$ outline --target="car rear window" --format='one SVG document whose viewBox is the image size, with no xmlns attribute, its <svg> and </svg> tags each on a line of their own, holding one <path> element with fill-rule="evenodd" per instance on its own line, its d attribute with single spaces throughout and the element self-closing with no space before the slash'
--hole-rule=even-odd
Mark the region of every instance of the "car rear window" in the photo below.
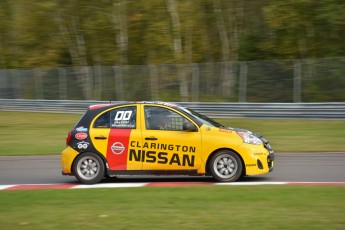
<svg viewBox="0 0 345 230">
<path fill-rule="evenodd" d="M 98 117 L 94 123 L 93 127 L 96 128 L 124 128 L 135 129 L 136 127 L 136 106 L 126 106 L 128 107 L 123 107 L 114 109 L 106 112 L 102 114 Z"/>
</svg>

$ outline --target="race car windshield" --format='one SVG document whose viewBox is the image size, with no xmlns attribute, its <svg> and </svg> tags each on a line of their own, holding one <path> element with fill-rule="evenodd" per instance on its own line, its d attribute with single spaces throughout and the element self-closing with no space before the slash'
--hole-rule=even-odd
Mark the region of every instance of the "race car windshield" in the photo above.
<svg viewBox="0 0 345 230">
<path fill-rule="evenodd" d="M 202 123 L 207 124 L 207 125 L 216 127 L 221 128 L 225 128 L 225 126 L 216 121 L 215 121 L 212 119 L 204 115 L 200 114 L 197 112 L 191 109 L 184 108 L 186 112 L 187 112 L 191 114 L 202 122 Z"/>
</svg>

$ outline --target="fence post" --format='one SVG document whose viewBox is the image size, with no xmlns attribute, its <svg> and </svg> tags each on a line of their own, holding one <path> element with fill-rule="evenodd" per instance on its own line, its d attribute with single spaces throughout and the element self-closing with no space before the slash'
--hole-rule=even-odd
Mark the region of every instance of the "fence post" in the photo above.
<svg viewBox="0 0 345 230">
<path fill-rule="evenodd" d="M 7 87 L 6 79 L 7 77 L 5 72 L 7 71 L 5 70 L 0 69 L 0 99 L 5 98 L 6 98 L 6 94 L 8 90 Z"/>
<path fill-rule="evenodd" d="M 119 66 L 113 66 L 114 72 L 115 74 L 115 78 L 116 100 L 121 101 L 125 100 L 124 99 L 123 82 L 123 77 L 122 68 Z"/>
<path fill-rule="evenodd" d="M 247 86 L 247 74 L 248 70 L 247 63 L 245 62 L 240 62 L 240 71 L 239 88 L 239 102 L 246 102 Z"/>
<path fill-rule="evenodd" d="M 294 60 L 294 68 L 293 85 L 293 101 L 294 103 L 298 103 L 301 102 L 301 71 L 302 73 L 301 66 L 301 61 L 299 60 Z"/>
<path fill-rule="evenodd" d="M 199 95 L 200 75 L 199 68 L 198 64 L 194 63 L 193 62 L 191 66 L 192 70 L 192 101 L 195 102 L 199 101 Z"/>
<path fill-rule="evenodd" d="M 9 71 L 10 75 L 10 79 L 12 90 L 12 95 L 14 99 L 20 99 L 22 94 L 21 91 L 22 91 L 21 89 L 20 82 L 18 74 L 18 70 L 16 69 L 10 69 Z"/>
<path fill-rule="evenodd" d="M 59 78 L 59 86 L 60 96 L 60 100 L 66 100 L 67 98 L 67 83 L 66 70 L 64 68 L 58 67 L 57 70 L 58 70 Z"/>
<path fill-rule="evenodd" d="M 85 69 L 84 70 L 86 81 L 86 86 L 85 84 L 86 90 L 86 99 L 89 100 L 93 98 L 94 98 L 93 91 L 94 84 L 93 83 L 93 72 L 90 72 L 94 70 L 89 66 L 85 66 L 81 68 Z"/>
<path fill-rule="evenodd" d="M 158 100 L 159 96 L 159 81 L 157 65 L 155 65 L 151 64 L 150 66 L 149 64 L 150 78 L 150 86 L 151 96 L 151 100 Z"/>
<path fill-rule="evenodd" d="M 41 70 L 36 68 L 34 69 L 33 69 L 35 85 L 35 89 L 36 99 L 44 99 L 43 96 L 42 78 L 41 71 Z"/>
</svg>

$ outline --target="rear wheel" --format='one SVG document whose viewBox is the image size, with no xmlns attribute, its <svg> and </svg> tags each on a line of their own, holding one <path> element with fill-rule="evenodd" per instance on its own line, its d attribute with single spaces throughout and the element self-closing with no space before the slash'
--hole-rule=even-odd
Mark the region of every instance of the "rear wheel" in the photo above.
<svg viewBox="0 0 345 230">
<path fill-rule="evenodd" d="M 84 184 L 93 184 L 97 183 L 101 181 L 105 174 L 105 169 L 104 164 L 102 160 L 98 155 L 91 153 L 86 153 L 79 155 L 76 159 L 73 165 L 73 172 L 78 181 Z"/>
<path fill-rule="evenodd" d="M 238 180 L 241 175 L 242 175 L 243 167 L 242 162 L 237 154 L 231 151 L 227 150 L 220 150 L 222 151 L 218 151 L 215 155 L 213 155 L 209 162 L 209 169 L 211 174 L 214 178 L 215 179 L 220 182 L 232 182 Z"/>
</svg>

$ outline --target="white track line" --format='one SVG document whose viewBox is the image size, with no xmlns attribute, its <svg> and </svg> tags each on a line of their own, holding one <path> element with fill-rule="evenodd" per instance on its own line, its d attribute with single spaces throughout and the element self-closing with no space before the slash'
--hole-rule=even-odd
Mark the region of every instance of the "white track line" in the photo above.
<svg viewBox="0 0 345 230">
<path fill-rule="evenodd" d="M 4 190 L 15 186 L 17 185 L 0 185 L 0 190 Z"/>
<path fill-rule="evenodd" d="M 215 183 L 215 185 L 236 185 L 234 186 L 243 185 L 282 185 L 289 184 L 289 182 L 231 182 L 229 183 Z"/>
<path fill-rule="evenodd" d="M 150 183 L 102 183 L 98 184 L 88 185 L 77 185 L 70 188 L 71 189 L 76 189 L 93 188 L 120 188 L 137 187 L 143 187 L 149 184 Z"/>
<path fill-rule="evenodd" d="M 0 190 L 20 190 L 51 189 L 79 189 L 100 188 L 131 188 L 135 187 L 158 186 L 162 187 L 167 186 L 174 186 L 174 183 L 168 182 L 167 181 L 166 186 L 164 182 L 151 182 L 147 183 L 103 183 L 91 185 L 73 184 L 27 184 L 5 185 L 0 185 Z M 264 185 L 295 185 L 318 186 L 345 186 L 345 182 L 232 182 L 230 183 L 206 183 L 201 185 L 209 185 L 232 186 L 243 186 Z M 189 182 L 184 186 L 196 186 L 201 184 L 197 182 Z M 183 186 L 184 183 L 176 182 L 176 187 Z"/>
</svg>

